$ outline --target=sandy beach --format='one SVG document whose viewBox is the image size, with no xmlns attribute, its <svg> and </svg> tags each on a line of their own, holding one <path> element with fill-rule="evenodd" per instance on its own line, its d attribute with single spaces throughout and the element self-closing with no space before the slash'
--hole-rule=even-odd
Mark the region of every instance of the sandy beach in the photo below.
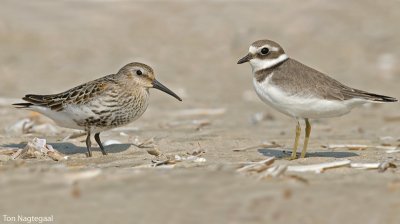
<svg viewBox="0 0 400 224">
<path fill-rule="evenodd" d="M 0 11 L 0 223 L 29 223 L 18 219 L 18 215 L 26 217 L 54 217 L 49 223 L 163 223 L 177 224 L 200 223 L 374 223 L 400 224 L 400 103 L 368 104 L 343 117 L 328 119 L 312 120 L 312 131 L 307 158 L 288 161 L 295 134 L 295 121 L 261 102 L 253 91 L 250 65 L 236 65 L 237 60 L 244 56 L 253 41 L 266 38 L 279 42 L 291 57 L 317 69 L 354 88 L 400 98 L 400 58 L 399 1 L 306 1 L 296 4 L 290 1 L 60 1 L 22 1 L 2 0 Z M 110 155 L 104 157 L 93 140 L 93 158 L 86 158 L 85 137 L 75 130 L 60 128 L 44 116 L 10 106 L 27 93 L 44 94 L 57 93 L 99 77 L 117 72 L 124 65 L 135 60 L 153 66 L 158 80 L 182 97 L 183 102 L 152 88 L 150 104 L 145 114 L 135 123 L 100 134 Z M 43 139 L 65 158 L 59 162 L 47 157 L 11 159 L 11 155 L 35 139 Z M 340 167 L 299 172 L 299 166 L 338 163 L 344 163 Z M 272 158 L 271 164 L 256 163 Z M 244 168 L 256 164 L 256 168 Z"/>
</svg>

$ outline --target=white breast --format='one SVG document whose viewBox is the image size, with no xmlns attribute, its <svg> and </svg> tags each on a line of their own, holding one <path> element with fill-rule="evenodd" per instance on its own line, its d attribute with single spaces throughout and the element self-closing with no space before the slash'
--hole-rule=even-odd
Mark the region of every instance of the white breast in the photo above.
<svg viewBox="0 0 400 224">
<path fill-rule="evenodd" d="M 350 112 L 353 107 L 365 103 L 365 100 L 348 100 L 344 101 L 320 99 L 312 96 L 303 96 L 289 95 L 282 90 L 279 86 L 273 85 L 271 82 L 273 73 L 260 83 L 254 78 L 253 82 L 257 95 L 266 103 L 281 112 L 289 116 L 297 118 L 324 118 L 340 116 Z"/>
</svg>

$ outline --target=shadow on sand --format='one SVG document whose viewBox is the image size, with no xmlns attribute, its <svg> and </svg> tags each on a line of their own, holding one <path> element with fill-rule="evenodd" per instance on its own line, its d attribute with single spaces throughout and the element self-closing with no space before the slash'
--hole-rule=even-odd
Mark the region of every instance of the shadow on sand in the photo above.
<svg viewBox="0 0 400 224">
<path fill-rule="evenodd" d="M 322 152 L 307 152 L 306 156 L 309 157 L 323 157 L 342 158 L 358 156 L 358 154 L 351 152 L 338 152 L 324 151 Z M 276 149 L 264 148 L 262 149 L 258 149 L 258 152 L 264 155 L 269 157 L 273 156 L 277 158 L 283 158 L 287 157 L 291 155 L 291 150 L 281 149 Z M 296 155 L 300 156 L 301 149 L 298 149 L 299 152 Z"/>
<path fill-rule="evenodd" d="M 53 146 L 53 148 L 63 154 L 68 155 L 76 154 L 81 153 L 85 154 L 87 151 L 86 147 L 78 146 L 75 145 L 71 143 L 65 142 L 61 143 L 48 143 L 48 144 Z M 105 146 L 105 149 L 107 153 L 118 153 L 126 150 L 132 145 L 130 144 L 114 144 L 116 145 L 111 145 Z M 4 147 L 19 148 L 23 148 L 27 145 L 25 144 L 9 144 L 5 145 L 1 145 Z M 100 151 L 100 148 L 93 144 L 92 147 L 92 151 Z"/>
</svg>

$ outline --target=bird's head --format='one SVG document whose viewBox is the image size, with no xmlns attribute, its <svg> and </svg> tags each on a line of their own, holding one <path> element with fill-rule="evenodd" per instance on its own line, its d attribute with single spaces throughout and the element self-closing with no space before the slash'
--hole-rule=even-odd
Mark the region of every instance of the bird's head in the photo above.
<svg viewBox="0 0 400 224">
<path fill-rule="evenodd" d="M 246 62 L 250 63 L 254 72 L 261 70 L 270 68 L 281 62 L 285 61 L 288 57 L 285 53 L 282 47 L 277 43 L 273 41 L 269 40 L 258 40 L 251 44 L 249 48 L 249 53 L 238 61 L 237 64 L 241 64 Z"/>
<path fill-rule="evenodd" d="M 177 95 L 165 86 L 159 82 L 155 79 L 155 75 L 153 69 L 149 66 L 145 64 L 136 62 L 134 62 L 126 65 L 119 70 L 118 74 L 122 75 L 124 77 L 124 81 L 134 85 L 135 86 L 139 86 L 145 88 L 155 88 L 160 90 L 174 97 L 180 101 L 182 101 L 182 99 Z"/>
</svg>

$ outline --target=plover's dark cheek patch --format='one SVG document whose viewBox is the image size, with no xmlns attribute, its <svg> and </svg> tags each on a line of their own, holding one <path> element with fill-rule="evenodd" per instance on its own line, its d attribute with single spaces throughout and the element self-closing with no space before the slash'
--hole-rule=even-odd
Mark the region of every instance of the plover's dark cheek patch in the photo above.
<svg viewBox="0 0 400 224">
<path fill-rule="evenodd" d="M 258 58 L 263 59 L 270 59 L 274 57 L 271 57 L 271 54 L 268 54 L 264 55 L 260 54 L 259 53 Z"/>
<path fill-rule="evenodd" d="M 270 51 L 269 53 L 265 55 L 260 54 L 259 53 L 258 58 L 263 59 L 274 59 L 278 58 L 281 54 L 281 53 L 274 51 Z"/>
</svg>

